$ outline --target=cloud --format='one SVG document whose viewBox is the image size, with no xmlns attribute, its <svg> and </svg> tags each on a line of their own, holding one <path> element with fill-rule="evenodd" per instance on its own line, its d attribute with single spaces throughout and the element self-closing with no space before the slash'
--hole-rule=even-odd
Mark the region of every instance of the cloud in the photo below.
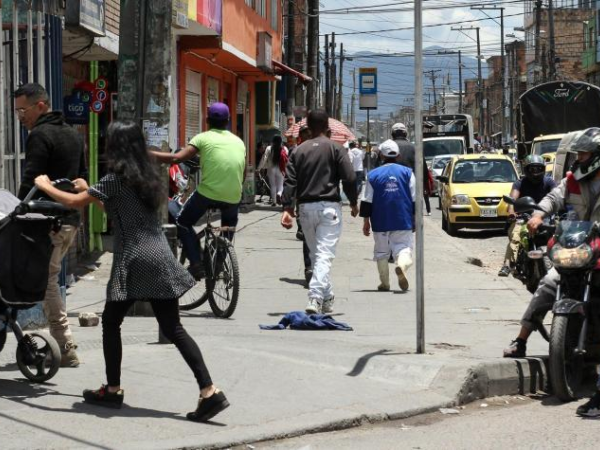
<svg viewBox="0 0 600 450">
<path fill-rule="evenodd" d="M 334 15 L 323 14 L 321 18 L 320 33 L 327 34 L 334 32 L 338 35 L 335 41 L 344 43 L 345 50 L 350 54 L 362 51 L 387 52 L 414 52 L 414 29 L 377 33 L 377 30 L 414 27 L 414 11 L 371 14 L 366 13 Z M 487 57 L 500 53 L 500 40 L 501 36 L 499 24 L 492 20 L 482 20 L 488 16 L 499 17 L 499 11 L 479 11 L 469 9 L 474 1 L 465 1 L 465 7 L 459 8 L 423 11 L 423 43 L 424 47 L 435 45 L 446 47 L 450 46 L 463 48 L 466 55 L 476 54 L 475 31 L 464 31 L 470 38 L 458 31 L 452 30 L 452 27 L 462 27 L 479 26 L 480 30 L 481 53 Z M 513 27 L 523 25 L 523 8 L 522 4 L 505 4 L 505 34 L 512 32 Z M 392 2 L 381 0 L 328 0 L 323 11 L 341 8 L 351 8 L 355 6 L 371 6 L 391 3 Z M 343 34 L 357 31 L 370 31 L 374 34 Z M 404 7 L 407 3 L 399 3 L 399 7 Z M 428 28 L 427 25 L 441 25 Z M 464 22 L 454 25 L 449 23 Z"/>
</svg>

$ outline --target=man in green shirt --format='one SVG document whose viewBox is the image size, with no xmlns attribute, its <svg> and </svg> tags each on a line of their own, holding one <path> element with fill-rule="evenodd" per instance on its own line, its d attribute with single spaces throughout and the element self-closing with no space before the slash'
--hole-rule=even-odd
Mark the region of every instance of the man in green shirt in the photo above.
<svg viewBox="0 0 600 450">
<path fill-rule="evenodd" d="M 242 188 L 246 159 L 246 151 L 243 141 L 226 129 L 230 118 L 228 105 L 221 103 L 214 103 L 208 109 L 207 122 L 209 130 L 195 136 L 183 150 L 175 154 L 151 152 L 160 162 L 172 164 L 187 160 L 198 154 L 200 159 L 201 181 L 196 190 L 184 205 L 177 218 L 179 237 L 190 263 L 189 272 L 199 280 L 204 273 L 200 249 L 193 227 L 208 209 L 219 209 L 221 213 L 221 226 L 234 228 L 238 221 L 238 210 L 242 195 Z M 230 240 L 234 232 L 230 232 L 225 234 Z"/>
</svg>

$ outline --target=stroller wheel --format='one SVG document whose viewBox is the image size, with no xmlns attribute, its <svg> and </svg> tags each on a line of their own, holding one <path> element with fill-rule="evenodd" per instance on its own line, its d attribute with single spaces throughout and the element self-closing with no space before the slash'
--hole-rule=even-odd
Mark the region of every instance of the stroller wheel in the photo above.
<svg viewBox="0 0 600 450">
<path fill-rule="evenodd" d="M 25 335 L 23 339 L 18 344 L 16 354 L 17 364 L 23 375 L 31 381 L 37 383 L 42 383 L 52 378 L 57 372 L 60 366 L 61 358 L 61 353 L 58 344 L 54 338 L 44 333 L 33 332 Z"/>
</svg>

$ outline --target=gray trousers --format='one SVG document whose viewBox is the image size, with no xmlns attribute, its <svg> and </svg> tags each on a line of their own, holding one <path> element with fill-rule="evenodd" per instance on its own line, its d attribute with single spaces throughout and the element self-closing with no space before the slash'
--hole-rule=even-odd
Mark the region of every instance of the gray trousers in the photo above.
<svg viewBox="0 0 600 450">
<path fill-rule="evenodd" d="M 556 293 L 560 276 L 554 267 L 541 279 L 538 287 L 534 293 L 529 305 L 522 318 L 521 325 L 525 328 L 531 331 L 536 330 L 536 324 L 542 323 L 545 316 L 552 308 L 556 298 Z"/>
</svg>

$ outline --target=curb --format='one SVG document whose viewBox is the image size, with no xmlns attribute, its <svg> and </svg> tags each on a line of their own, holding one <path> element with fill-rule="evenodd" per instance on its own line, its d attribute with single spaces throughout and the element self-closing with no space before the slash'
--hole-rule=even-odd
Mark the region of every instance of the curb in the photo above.
<svg viewBox="0 0 600 450">
<path fill-rule="evenodd" d="M 525 395 L 540 392 L 549 392 L 550 387 L 548 377 L 548 356 L 541 356 L 516 359 L 501 359 L 484 362 L 473 367 L 468 370 L 468 375 L 456 397 L 457 404 L 462 405 L 480 399 L 488 397 L 510 395 Z"/>
<path fill-rule="evenodd" d="M 239 440 L 217 442 L 199 447 L 193 446 L 177 447 L 178 450 L 223 449 L 244 445 L 292 438 L 304 435 L 345 430 L 371 424 L 375 424 L 395 420 L 400 420 L 424 414 L 437 412 L 441 408 L 455 407 L 488 397 L 512 395 L 526 395 L 549 391 L 548 370 L 548 355 L 518 359 L 503 359 L 483 361 L 470 366 L 449 366 L 442 368 L 430 389 L 435 390 L 448 390 L 448 384 L 459 384 L 461 388 L 453 395 L 454 399 L 450 399 L 431 406 L 384 413 L 361 414 L 308 427 L 270 434 L 259 435 L 254 439 L 243 438 Z M 456 378 L 463 377 L 462 382 Z"/>
</svg>

